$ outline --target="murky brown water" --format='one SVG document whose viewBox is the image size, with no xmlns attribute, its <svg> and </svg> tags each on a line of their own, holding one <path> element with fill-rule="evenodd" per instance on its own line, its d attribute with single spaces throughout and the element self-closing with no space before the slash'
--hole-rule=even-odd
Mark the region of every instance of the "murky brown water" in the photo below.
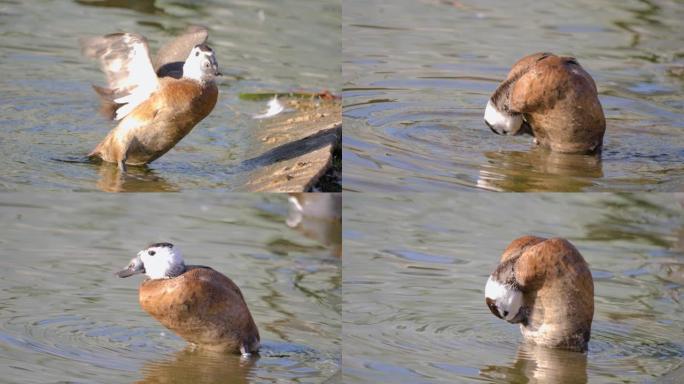
<svg viewBox="0 0 684 384">
<path fill-rule="evenodd" d="M 506 191 L 663 191 L 682 190 L 684 183 L 684 77 L 684 54 L 682 50 L 684 9 L 678 1 L 573 1 L 569 2 L 393 0 L 371 1 L 345 1 L 343 9 L 344 147 L 344 189 L 356 191 L 436 191 L 477 188 Z M 540 50 L 575 56 L 596 81 L 607 121 L 602 161 L 586 156 L 552 154 L 532 148 L 530 136 L 504 137 L 493 134 L 483 122 L 484 108 L 489 97 L 517 59 Z"/>
<path fill-rule="evenodd" d="M 387 196 L 367 194 L 347 194 L 344 199 L 343 348 L 343 372 L 345 383 L 452 383 L 456 382 L 549 383 L 681 382 L 684 378 L 683 287 L 684 281 L 684 195 L 657 194 L 643 195 L 577 194 L 460 194 L 402 194 Z M 509 242 L 523 234 L 566 237 L 578 248 L 591 267 L 595 286 L 595 313 L 588 355 L 522 345 L 519 328 L 494 317 L 484 303 L 484 289 L 487 279 Z"/>
<path fill-rule="evenodd" d="M 143 1 L 84 1 L 73 2 L 61 1 L 36 2 L 30 1 L 0 2 L 0 112 L 0 190 L 84 190 L 173 191 L 193 189 L 235 190 L 245 183 L 247 175 L 242 162 L 247 159 L 253 131 L 260 122 L 251 118 L 266 109 L 266 103 L 238 99 L 241 93 L 261 92 L 320 91 L 328 89 L 337 94 L 341 86 L 340 17 L 340 1 L 333 0 L 312 2 L 296 0 L 273 2 L 259 0 L 191 3 Z M 97 97 L 89 85 L 105 83 L 97 63 L 80 56 L 78 37 L 124 31 L 137 32 L 147 37 L 153 52 L 192 22 L 210 27 L 209 43 L 215 49 L 220 68 L 226 76 L 220 79 L 218 102 L 213 112 L 172 150 L 147 168 L 133 169 L 122 181 L 111 168 L 83 162 L 84 158 L 114 125 L 97 115 Z"/>
<path fill-rule="evenodd" d="M 212 383 L 273 382 L 320 383 L 338 374 L 341 355 L 341 263 L 335 252 L 340 246 L 339 228 L 317 238 L 302 228 L 304 224 L 288 225 L 288 203 L 285 195 L 231 194 L 153 194 L 119 196 L 57 192 L 30 196 L 23 194 L 0 194 L 0 282 L 0 377 L 6 382 L 200 382 Z M 169 241 L 181 248 L 188 263 L 210 266 L 232 278 L 241 289 L 260 331 L 263 346 L 260 359 L 244 362 L 237 356 L 188 351 L 186 343 L 144 312 L 137 302 L 137 287 L 141 278 L 119 279 L 112 274 L 126 265 L 139 249 L 157 241 Z"/>
</svg>

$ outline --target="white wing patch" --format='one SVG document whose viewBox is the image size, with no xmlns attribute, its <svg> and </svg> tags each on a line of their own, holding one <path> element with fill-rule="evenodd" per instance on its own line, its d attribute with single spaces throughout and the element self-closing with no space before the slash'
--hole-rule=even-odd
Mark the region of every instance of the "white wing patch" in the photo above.
<svg viewBox="0 0 684 384">
<path fill-rule="evenodd" d="M 100 37 L 81 40 L 83 52 L 86 56 L 98 59 L 107 79 L 108 86 L 112 92 L 112 102 L 122 105 L 117 109 L 115 119 L 120 120 L 131 112 L 139 105 L 149 98 L 152 93 L 158 89 L 159 81 L 151 62 L 146 39 L 140 35 L 132 33 L 119 33 Z"/>
<path fill-rule="evenodd" d="M 147 99 L 159 87 L 159 82 L 150 60 L 147 45 L 143 42 L 132 39 L 128 35 L 123 39 L 130 44 L 131 49 L 128 62 L 126 64 L 128 75 L 126 83 L 131 87 L 131 93 L 125 96 L 115 99 L 116 102 L 124 105 L 117 110 L 116 120 L 120 120 L 127 115 Z"/>
</svg>

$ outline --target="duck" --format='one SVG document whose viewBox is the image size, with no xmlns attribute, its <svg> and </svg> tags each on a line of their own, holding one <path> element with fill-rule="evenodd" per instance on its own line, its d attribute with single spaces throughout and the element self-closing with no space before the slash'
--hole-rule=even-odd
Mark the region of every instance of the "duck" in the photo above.
<svg viewBox="0 0 684 384">
<path fill-rule="evenodd" d="M 588 348 L 594 311 L 594 288 L 592 276 L 588 265 L 580 253 L 568 240 L 561 238 L 545 238 L 533 236 L 524 236 L 514 240 L 505 250 L 498 265 L 489 277 L 485 287 L 485 302 L 493 315 L 510 323 L 519 324 L 524 341 L 540 346 L 580 352 L 585 352 Z"/>
<path fill-rule="evenodd" d="M 81 39 L 81 52 L 87 57 L 98 60 L 106 76 L 108 87 L 93 86 L 101 101 L 100 112 L 108 118 L 119 122 L 87 156 L 91 159 L 117 164 L 118 168 L 125 172 L 127 165 L 138 166 L 148 164 L 160 157 L 171 149 L 214 109 L 218 98 L 218 90 L 215 78 L 220 75 L 215 53 L 206 43 L 208 32 L 206 28 L 199 26 L 190 26 L 183 34 L 161 48 L 153 63 L 150 57 L 147 41 L 142 35 L 135 33 L 114 33 L 103 36 Z"/>
<path fill-rule="evenodd" d="M 573 57 L 561 56 L 546 52 L 541 52 L 525 56 L 514 64 L 507 77 L 497 88 L 487 102 L 484 117 L 485 124 L 495 133 L 501 135 L 512 135 L 529 134 L 534 136 L 534 144 L 557 152 L 587 154 L 601 153 L 606 126 L 605 118 L 594 80 Z"/>
<path fill-rule="evenodd" d="M 126 268 L 116 273 L 117 277 L 124 278 L 143 273 L 147 278 L 139 286 L 139 302 L 141 307 L 164 326 L 192 344 L 206 350 L 238 354 L 246 357 L 259 352 L 260 340 L 259 332 L 239 287 L 228 277 L 210 267 L 198 265 L 186 265 L 180 249 L 169 242 L 153 243 L 137 253 Z"/>
</svg>

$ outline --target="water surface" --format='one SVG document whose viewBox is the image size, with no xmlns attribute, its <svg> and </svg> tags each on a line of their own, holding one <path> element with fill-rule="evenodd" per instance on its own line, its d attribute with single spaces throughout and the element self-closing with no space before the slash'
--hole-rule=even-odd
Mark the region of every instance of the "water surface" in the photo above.
<svg viewBox="0 0 684 384">
<path fill-rule="evenodd" d="M 508 1 L 353 1 L 346 1 L 343 9 L 344 147 L 345 189 L 359 191 L 432 191 L 475 188 L 508 191 L 582 191 L 681 190 L 684 183 L 684 76 L 684 53 L 682 49 L 684 9 L 678 1 Z M 483 122 L 484 108 L 488 99 L 516 60 L 528 54 L 540 51 L 575 56 L 596 81 L 607 122 L 602 161 L 590 156 L 551 154 L 546 151 L 533 149 L 530 136 L 507 137 L 494 135 Z"/>
<path fill-rule="evenodd" d="M 338 375 L 341 355 L 341 264 L 331 250 L 340 245 L 315 239 L 286 224 L 288 208 L 286 196 L 247 194 L 154 194 L 141 196 L 59 193 L 55 192 L 29 197 L 14 193 L 0 195 L 0 220 L 3 224 L 0 247 L 0 378 L 18 382 L 197 382 L 217 383 L 280 382 L 320 383 Z M 141 276 L 119 279 L 112 273 L 123 268 L 136 253 L 151 242 L 168 241 L 181 248 L 188 264 L 208 265 L 228 276 L 240 287 L 260 332 L 262 343 L 261 358 L 245 361 L 236 356 L 188 350 L 186 343 L 144 312 L 138 304 L 137 289 Z"/>
<path fill-rule="evenodd" d="M 253 156 L 254 132 L 261 122 L 251 117 L 266 110 L 266 102 L 239 100 L 239 93 L 304 91 L 319 92 L 326 89 L 338 93 L 341 81 L 340 22 L 340 2 L 335 0 L 313 1 L 289 0 L 276 3 L 258 0 L 247 1 L 197 2 L 184 5 L 179 2 L 131 1 L 85 1 L 40 1 L 0 2 L 0 90 L 0 190 L 46 190 L 171 191 L 194 189 L 236 190 L 245 183 L 247 169 L 241 162 Z M 147 38 L 153 52 L 190 24 L 202 24 L 210 29 L 209 44 L 215 49 L 220 69 L 225 76 L 219 80 L 219 99 L 214 111 L 173 149 L 148 167 L 131 169 L 130 174 L 121 181 L 112 166 L 102 167 L 84 162 L 83 156 L 92 150 L 114 125 L 97 115 L 97 97 L 89 85 L 105 83 L 97 62 L 81 57 L 78 45 L 79 37 L 123 31 L 140 33 Z"/>
<path fill-rule="evenodd" d="M 343 349 L 343 373 L 346 383 L 388 382 L 397 383 L 452 383 L 456 382 L 629 383 L 680 382 L 684 379 L 684 307 L 682 294 L 684 285 L 684 195 L 658 194 L 640 195 L 574 194 L 480 195 L 476 200 L 470 192 L 448 195 L 400 194 L 396 196 L 347 195 L 344 202 Z M 525 234 L 565 237 L 576 246 L 590 265 L 595 285 L 595 312 L 588 355 L 523 345 L 519 327 L 494 317 L 484 303 L 484 289 L 488 276 L 497 264 L 501 254 L 510 241 Z"/>
</svg>

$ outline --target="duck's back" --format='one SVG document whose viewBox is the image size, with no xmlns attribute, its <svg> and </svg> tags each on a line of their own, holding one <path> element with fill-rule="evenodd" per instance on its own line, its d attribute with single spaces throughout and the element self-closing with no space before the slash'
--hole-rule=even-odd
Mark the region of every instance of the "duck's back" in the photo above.
<svg viewBox="0 0 684 384">
<path fill-rule="evenodd" d="M 578 153 L 592 152 L 600 148 L 605 130 L 605 117 L 598 96 L 596 85 L 591 77 L 574 58 L 551 55 L 543 57 L 532 64 L 526 61 L 522 64 L 527 65 L 525 74 L 521 75 L 511 90 L 510 107 L 512 111 L 525 114 L 525 118 L 539 144 L 559 152 Z"/>
<path fill-rule="evenodd" d="M 224 275 L 208 267 L 188 266 L 186 272 L 177 277 L 168 279 L 146 280 L 140 285 L 139 300 L 142 308 L 165 326 L 186 340 L 206 348 L 236 353 L 257 351 L 259 347 L 259 333 L 240 290 L 234 282 Z"/>
</svg>

